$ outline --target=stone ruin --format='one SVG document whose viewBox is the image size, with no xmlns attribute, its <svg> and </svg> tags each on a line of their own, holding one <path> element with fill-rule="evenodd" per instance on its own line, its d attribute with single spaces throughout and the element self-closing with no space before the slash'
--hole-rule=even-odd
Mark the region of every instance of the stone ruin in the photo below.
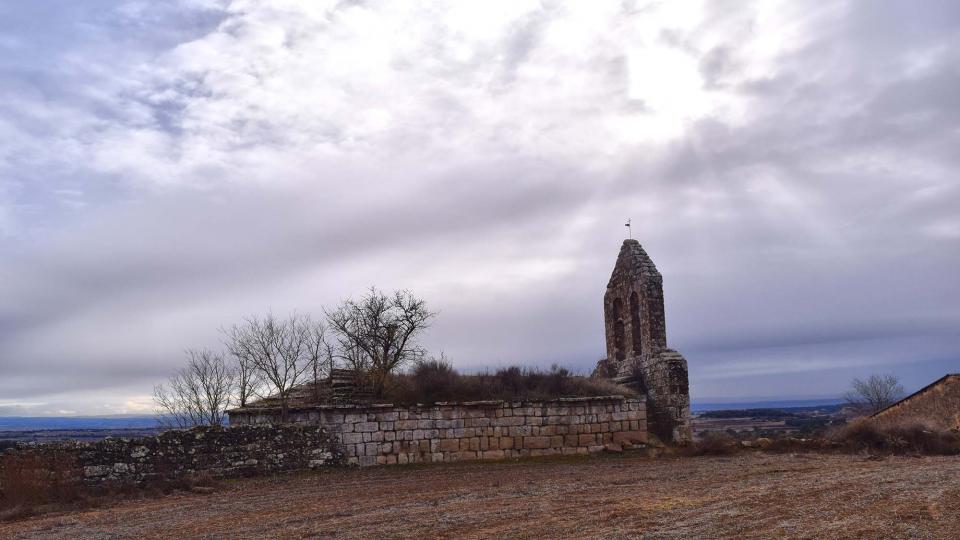
<svg viewBox="0 0 960 540">
<path fill-rule="evenodd" d="M 638 241 L 630 239 L 623 243 L 604 296 L 606 357 L 598 362 L 594 375 L 612 378 L 616 382 L 635 388 L 646 397 L 648 430 L 665 442 L 685 442 L 691 440 L 690 409 L 687 362 L 681 354 L 667 347 L 662 277 L 653 262 Z"/>
</svg>

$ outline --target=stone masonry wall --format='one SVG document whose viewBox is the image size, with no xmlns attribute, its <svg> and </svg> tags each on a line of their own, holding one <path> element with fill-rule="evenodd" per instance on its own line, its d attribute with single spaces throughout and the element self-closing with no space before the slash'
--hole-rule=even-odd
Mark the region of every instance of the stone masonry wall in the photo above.
<svg viewBox="0 0 960 540">
<path fill-rule="evenodd" d="M 940 430 L 960 429 L 960 374 L 952 374 L 944 377 L 914 394 L 878 413 L 872 416 L 872 420 L 880 426 L 916 423 Z"/>
<path fill-rule="evenodd" d="M 649 256 L 639 243 L 631 239 L 623 242 L 604 296 L 604 310 L 607 357 L 598 363 L 595 375 L 609 377 L 622 384 L 630 386 L 645 394 L 646 400 L 649 432 L 666 442 L 684 443 L 692 439 L 690 412 L 688 370 L 687 362 L 681 354 L 667 346 L 662 276 Z"/>
<path fill-rule="evenodd" d="M 385 464 L 459 461 L 592 453 L 646 442 L 646 412 L 643 400 L 616 396 L 573 398 L 536 402 L 511 402 L 493 401 L 441 404 L 430 406 L 398 407 L 391 405 L 370 405 L 324 406 L 290 411 L 290 421 L 323 426 L 338 440 L 348 463 L 364 466 Z M 261 424 L 278 422 L 277 411 L 248 409 L 230 412 L 231 424 Z"/>
<path fill-rule="evenodd" d="M 23 445 L 12 451 L 22 455 L 35 454 L 44 457 L 67 458 L 77 469 L 84 482 L 93 484 L 107 481 L 136 482 L 163 479 L 173 479 L 205 471 L 216 477 L 233 477 L 321 467 L 341 463 L 342 459 L 326 430 L 320 426 L 298 425 L 276 426 L 199 427 L 188 430 L 170 430 L 153 437 L 108 439 L 94 442 L 71 442 Z"/>
</svg>

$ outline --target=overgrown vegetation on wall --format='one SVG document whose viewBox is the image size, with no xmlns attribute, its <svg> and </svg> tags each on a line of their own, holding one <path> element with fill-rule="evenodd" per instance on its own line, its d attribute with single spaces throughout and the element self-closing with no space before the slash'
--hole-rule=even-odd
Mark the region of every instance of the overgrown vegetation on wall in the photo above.
<svg viewBox="0 0 960 540">
<path fill-rule="evenodd" d="M 442 359 L 433 359 L 419 363 L 406 373 L 395 374 L 387 379 L 382 400 L 397 404 L 430 404 L 435 402 L 496 400 L 515 401 L 537 401 L 550 400 L 562 397 L 581 397 L 611 395 L 635 396 L 634 390 L 603 379 L 578 376 L 565 369 L 555 366 L 548 371 L 531 368 L 509 367 L 490 372 L 468 375 L 457 372 L 449 363 Z"/>
</svg>

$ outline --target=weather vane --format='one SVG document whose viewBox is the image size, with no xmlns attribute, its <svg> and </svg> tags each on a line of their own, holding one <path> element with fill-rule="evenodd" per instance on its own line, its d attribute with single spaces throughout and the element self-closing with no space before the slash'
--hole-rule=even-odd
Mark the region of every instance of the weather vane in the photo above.
<svg viewBox="0 0 960 540">
<path fill-rule="evenodd" d="M 630 218 L 628 218 L 627 222 L 624 224 L 626 228 L 627 226 L 628 232 L 628 238 L 632 240 L 632 225 L 631 227 L 632 219 Z"/>
</svg>

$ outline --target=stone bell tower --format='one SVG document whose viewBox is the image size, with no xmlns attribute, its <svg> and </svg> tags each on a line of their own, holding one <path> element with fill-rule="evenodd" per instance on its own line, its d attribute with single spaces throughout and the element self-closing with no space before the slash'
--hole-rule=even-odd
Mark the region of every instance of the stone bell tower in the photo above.
<svg viewBox="0 0 960 540">
<path fill-rule="evenodd" d="M 666 442 L 685 442 L 691 440 L 690 410 L 687 361 L 677 351 L 667 348 L 662 281 L 662 276 L 637 240 L 624 240 L 604 296 L 605 327 L 607 356 L 598 363 L 594 374 L 609 377 L 646 394 L 648 430 Z"/>
</svg>

